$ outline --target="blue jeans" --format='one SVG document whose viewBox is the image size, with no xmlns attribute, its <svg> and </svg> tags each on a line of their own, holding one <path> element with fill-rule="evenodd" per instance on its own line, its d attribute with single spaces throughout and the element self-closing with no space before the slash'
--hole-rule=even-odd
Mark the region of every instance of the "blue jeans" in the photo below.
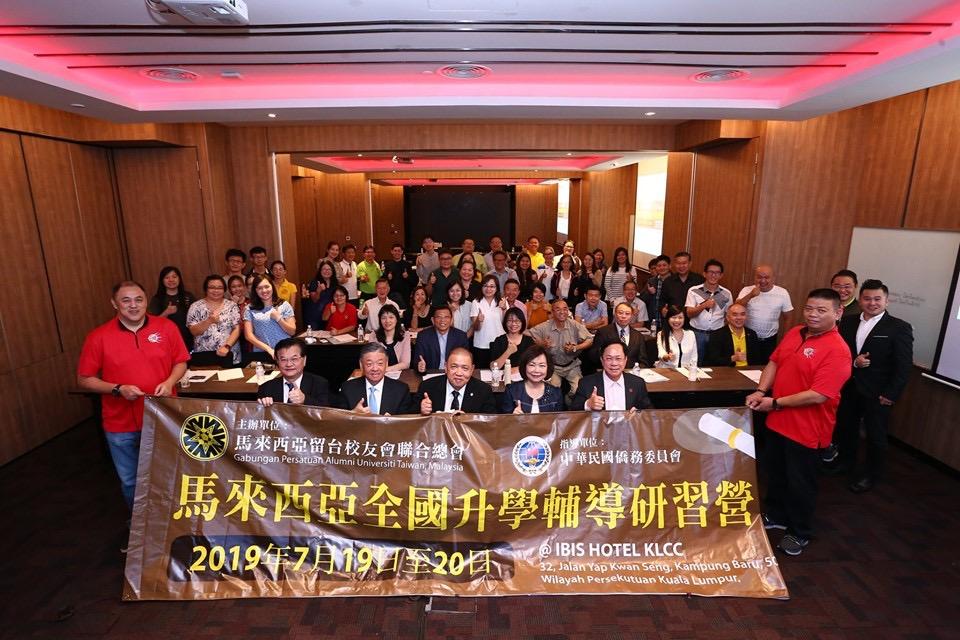
<svg viewBox="0 0 960 640">
<path fill-rule="evenodd" d="M 121 489 L 128 508 L 132 511 L 136 482 L 140 446 L 141 432 L 104 432 L 115 467 L 121 483 Z"/>
<path fill-rule="evenodd" d="M 707 361 L 707 345 L 709 341 L 710 331 L 701 330 L 693 328 L 694 333 L 697 346 L 698 361 L 701 365 Z"/>
</svg>

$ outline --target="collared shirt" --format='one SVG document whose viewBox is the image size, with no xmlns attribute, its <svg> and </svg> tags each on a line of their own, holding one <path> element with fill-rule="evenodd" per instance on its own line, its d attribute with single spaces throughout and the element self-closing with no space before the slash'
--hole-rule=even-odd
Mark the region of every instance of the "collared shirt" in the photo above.
<svg viewBox="0 0 960 640">
<path fill-rule="evenodd" d="M 451 411 L 453 410 L 451 406 L 453 399 L 453 394 L 454 388 L 451 384 L 448 378 L 446 385 L 446 389 L 444 407 L 444 411 Z M 458 402 L 459 410 L 462 410 L 466 386 L 466 385 L 460 389 L 456 390 L 458 393 Z"/>
<path fill-rule="evenodd" d="M 502 294 L 506 282 L 510 279 L 518 279 L 515 269 L 505 268 L 503 272 L 498 272 L 495 268 L 491 268 L 488 273 L 494 276 L 497 280 L 499 284 L 499 290 Z"/>
<path fill-rule="evenodd" d="M 375 397 L 377 412 L 375 413 L 382 413 L 383 399 L 383 391 L 384 383 L 382 379 L 375 385 L 364 379 L 365 399 L 366 406 L 371 407 L 375 405 L 370 399 L 372 393 Z"/>
<path fill-rule="evenodd" d="M 416 260 L 416 265 L 415 270 L 421 284 L 428 284 L 430 274 L 439 268 L 439 258 L 437 252 L 435 251 L 429 254 L 425 253 L 419 254 Z"/>
<path fill-rule="evenodd" d="M 725 321 L 725 310 L 733 301 L 731 291 L 719 285 L 715 292 L 710 292 L 702 285 L 689 289 L 685 303 L 685 307 L 695 307 L 709 299 L 714 299 L 716 303 L 712 308 L 704 309 L 694 317 L 690 318 L 690 327 L 703 331 L 711 331 L 721 328 Z"/>
<path fill-rule="evenodd" d="M 341 270 L 340 274 L 341 276 L 349 272 L 351 275 L 342 285 L 347 291 L 348 300 L 354 300 L 359 298 L 357 276 L 357 262 L 342 260 L 338 263 Z"/>
<path fill-rule="evenodd" d="M 291 382 L 294 388 L 300 388 L 302 382 L 303 376 L 302 372 L 295 380 L 289 381 L 284 378 L 282 387 L 283 389 L 283 403 L 289 403 L 289 394 L 291 390 L 290 386 Z"/>
<path fill-rule="evenodd" d="M 436 333 L 438 340 L 439 348 L 440 368 L 443 368 L 445 366 L 445 362 L 447 349 L 447 341 L 449 334 L 449 330 L 442 334 L 438 331 Z"/>
<path fill-rule="evenodd" d="M 603 375 L 604 391 L 604 410 L 626 410 L 625 388 L 623 375 L 617 380 L 612 380 L 604 371 Z"/>
<path fill-rule="evenodd" d="M 564 345 L 570 343 L 579 344 L 585 340 L 592 339 L 592 336 L 583 324 L 568 318 L 562 327 L 557 327 L 556 321 L 550 320 L 536 326 L 529 332 L 532 338 L 537 341 L 551 340 L 552 345 L 548 350 L 556 365 L 563 367 L 579 361 L 579 353 L 569 353 L 564 350 Z"/>
<path fill-rule="evenodd" d="M 360 311 L 366 313 L 366 326 L 368 331 L 375 331 L 380 328 L 379 313 L 383 306 L 392 306 L 398 310 L 398 315 L 400 315 L 400 308 L 394 300 L 387 298 L 386 301 L 381 303 L 379 299 L 375 297 L 368 300 L 361 306 Z M 358 318 L 362 315 L 358 313 Z"/>
<path fill-rule="evenodd" d="M 774 285 L 770 291 L 765 292 L 761 291 L 747 303 L 747 315 L 746 326 L 752 329 L 756 332 L 759 339 L 765 339 L 778 335 L 781 314 L 793 310 L 792 303 L 788 292 L 782 287 Z M 737 297 L 739 299 L 744 297 L 755 289 L 755 285 L 750 285 L 742 289 Z"/>
<path fill-rule="evenodd" d="M 593 308 L 590 307 L 588 302 L 584 301 L 576 305 L 575 310 L 575 316 L 579 318 L 585 324 L 594 322 L 607 317 L 607 307 L 606 303 L 602 301 L 598 302 L 597 306 Z"/>
<path fill-rule="evenodd" d="M 857 355 L 862 351 L 864 343 L 869 334 L 875 326 L 886 313 L 882 312 L 874 317 L 867 320 L 861 312 L 860 321 L 856 335 L 856 341 Z"/>
<path fill-rule="evenodd" d="M 730 331 L 732 339 L 734 351 L 746 354 L 747 353 L 746 330 L 741 330 L 739 337 L 731 327 Z M 746 367 L 749 363 L 746 361 L 735 361 L 735 367 Z"/>
<path fill-rule="evenodd" d="M 529 251 L 525 249 L 524 251 L 530 256 L 531 260 L 531 268 L 535 270 L 545 263 L 544 255 L 540 252 L 533 254 L 529 254 Z"/>
<path fill-rule="evenodd" d="M 630 340 L 630 326 L 621 327 L 620 325 L 615 325 L 619 339 L 625 346 L 629 346 Z"/>
<path fill-rule="evenodd" d="M 634 314 L 629 321 L 632 323 L 645 322 L 649 321 L 649 317 L 646 305 L 639 297 L 634 297 L 633 301 L 627 301 L 625 297 L 620 297 L 613 301 L 612 306 L 615 312 L 617 306 L 622 303 L 627 304 L 634 310 Z"/>
</svg>

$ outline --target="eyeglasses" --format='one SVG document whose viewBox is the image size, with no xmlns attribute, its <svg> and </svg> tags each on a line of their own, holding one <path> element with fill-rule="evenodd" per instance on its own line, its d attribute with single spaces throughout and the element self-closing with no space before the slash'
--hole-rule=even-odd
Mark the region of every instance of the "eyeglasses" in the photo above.
<svg viewBox="0 0 960 640">
<path fill-rule="evenodd" d="M 708 275 L 722 275 L 722 271 L 713 270 L 709 270 L 705 272 Z"/>
<path fill-rule="evenodd" d="M 282 365 L 289 364 L 297 364 L 302 360 L 302 356 L 292 356 L 294 357 L 279 358 L 278 363 Z"/>
</svg>

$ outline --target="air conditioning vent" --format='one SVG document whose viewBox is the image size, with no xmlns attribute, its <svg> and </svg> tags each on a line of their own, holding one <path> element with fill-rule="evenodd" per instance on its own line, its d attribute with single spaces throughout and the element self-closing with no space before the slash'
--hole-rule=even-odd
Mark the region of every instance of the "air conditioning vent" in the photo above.
<svg viewBox="0 0 960 640">
<path fill-rule="evenodd" d="M 184 69 L 167 67 L 147 68 L 141 72 L 143 76 L 159 81 L 175 83 L 183 83 L 194 82 L 200 78 L 199 74 Z"/>
<path fill-rule="evenodd" d="M 445 77 L 456 79 L 475 79 L 483 77 L 491 73 L 491 69 L 485 66 L 469 64 L 452 64 L 440 68 L 437 73 Z"/>
<path fill-rule="evenodd" d="M 732 81 L 747 78 L 749 74 L 745 71 L 738 69 L 715 69 L 695 74 L 692 78 L 693 81 L 705 83 Z"/>
</svg>

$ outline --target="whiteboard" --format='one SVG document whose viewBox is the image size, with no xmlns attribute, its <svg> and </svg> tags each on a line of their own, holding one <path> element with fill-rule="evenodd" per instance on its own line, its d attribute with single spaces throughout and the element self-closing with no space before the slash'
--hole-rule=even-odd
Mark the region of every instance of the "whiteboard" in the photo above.
<svg viewBox="0 0 960 640">
<path fill-rule="evenodd" d="M 951 288 L 960 242 L 960 232 L 854 227 L 847 264 L 849 269 L 857 273 L 860 284 L 870 278 L 881 279 L 890 289 L 888 312 L 910 323 L 914 332 L 914 363 L 922 368 L 931 369 L 947 301 Z"/>
</svg>

